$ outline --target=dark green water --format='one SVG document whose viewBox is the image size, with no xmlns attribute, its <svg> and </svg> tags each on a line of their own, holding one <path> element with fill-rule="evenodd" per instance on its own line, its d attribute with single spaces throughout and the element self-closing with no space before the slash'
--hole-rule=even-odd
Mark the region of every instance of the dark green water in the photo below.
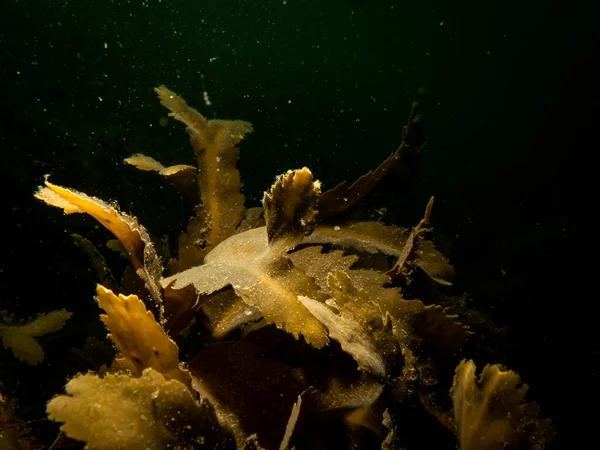
<svg viewBox="0 0 600 450">
<path fill-rule="evenodd" d="M 574 398 L 588 395 L 567 387 L 573 383 L 595 384 L 597 352 L 587 346 L 587 321 L 574 306 L 580 299 L 579 266 L 572 261 L 582 220 L 577 200 L 582 198 L 586 157 L 598 146 L 591 133 L 597 98 L 596 76 L 590 68 L 597 59 L 593 12 L 556 2 L 394 1 L 209 0 L 61 1 L 31 2 L 0 0 L 0 160 L 4 190 L 1 213 L 5 231 L 0 270 L 0 307 L 22 317 L 64 307 L 91 320 L 97 313 L 91 302 L 95 280 L 84 256 L 72 245 L 69 232 L 105 236 L 82 217 L 68 218 L 33 199 L 32 194 L 48 172 L 54 181 L 117 202 L 158 235 L 179 233 L 185 217 L 154 177 L 142 176 L 120 162 L 132 153 L 142 152 L 169 164 L 193 162 L 184 129 L 172 120 L 160 123 L 166 115 L 152 88 L 164 83 L 209 117 L 240 119 L 252 122 L 256 131 L 243 143 L 239 166 L 247 198 L 257 204 L 277 173 L 307 165 L 328 188 L 374 167 L 397 147 L 412 100 L 418 101 L 429 139 L 419 167 L 399 193 L 392 175 L 377 193 L 374 205 L 387 205 L 390 222 L 409 226 L 417 222 L 430 195 L 436 195 L 433 226 L 444 239 L 458 275 L 455 292 L 467 291 L 478 307 L 511 327 L 506 346 L 506 362 L 532 386 L 531 394 L 557 426 L 556 448 L 573 448 L 587 428 Z M 47 344 L 53 367 L 32 368 L 9 361 L 10 355 L 2 349 L 0 375 L 8 391 L 23 396 L 29 418 L 38 414 L 33 398 L 49 398 L 61 389 L 66 375 L 80 370 L 61 351 L 64 340 Z M 70 332 L 82 340 L 88 330 L 75 326 Z M 104 333 L 99 323 L 93 333 Z"/>
</svg>

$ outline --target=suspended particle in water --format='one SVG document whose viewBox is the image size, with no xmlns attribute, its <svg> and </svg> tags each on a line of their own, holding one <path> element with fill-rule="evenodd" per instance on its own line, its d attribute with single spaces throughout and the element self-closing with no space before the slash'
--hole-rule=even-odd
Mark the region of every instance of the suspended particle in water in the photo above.
<svg viewBox="0 0 600 450">
<path fill-rule="evenodd" d="M 203 92 L 203 97 L 204 101 L 207 106 L 211 106 L 211 102 L 209 98 L 207 90 Z"/>
<path fill-rule="evenodd" d="M 206 87 L 205 80 L 204 82 L 205 77 L 204 74 L 201 74 L 200 76 L 204 90 L 203 93 L 203 97 L 204 101 L 207 106 L 211 106 L 211 101 L 210 101 Z"/>
</svg>

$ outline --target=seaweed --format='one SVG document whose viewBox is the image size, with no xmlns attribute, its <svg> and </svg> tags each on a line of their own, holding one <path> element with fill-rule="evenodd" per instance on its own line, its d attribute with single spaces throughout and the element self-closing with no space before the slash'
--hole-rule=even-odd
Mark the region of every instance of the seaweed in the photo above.
<svg viewBox="0 0 600 450">
<path fill-rule="evenodd" d="M 526 389 L 516 374 L 488 365 L 476 381 L 474 363 L 463 361 L 462 346 L 474 332 L 444 305 L 452 303 L 446 291 L 455 271 L 431 239 L 432 196 L 420 221 L 410 228 L 359 219 L 361 206 L 380 179 L 395 166 L 407 163 L 419 156 L 424 142 L 422 121 L 413 104 L 398 150 L 376 168 L 351 184 L 343 183 L 326 192 L 307 167 L 282 173 L 263 196 L 262 207 L 246 207 L 237 167 L 240 141 L 253 129 L 247 121 L 209 120 L 164 86 L 155 90 L 162 104 L 187 128 L 198 166 L 178 165 L 166 166 L 152 158 L 137 153 L 124 161 L 139 170 L 153 171 L 172 182 L 192 214 L 176 248 L 164 253 L 177 256 L 161 258 L 149 232 L 131 215 L 119 211 L 117 206 L 46 180 L 35 197 L 68 213 L 88 213 L 110 230 L 121 243 L 138 281 L 117 284 L 100 253 L 80 239 L 105 284 L 97 286 L 97 302 L 104 311 L 101 316 L 119 353 L 111 365 L 96 373 L 80 374 L 66 384 L 66 394 L 59 394 L 48 403 L 48 419 L 61 423 L 61 432 L 91 448 L 220 448 L 225 449 L 422 448 L 442 442 L 466 450 L 507 448 L 542 449 L 552 436 L 551 422 L 539 419 L 536 405 L 524 403 Z M 52 447 L 61 448 L 61 438 Z"/>
<path fill-rule="evenodd" d="M 473 361 L 463 360 L 457 367 L 451 393 L 454 405 L 454 413 L 460 441 L 460 450 L 501 449 L 512 445 L 521 448 L 539 448 L 552 435 L 552 427 L 548 420 L 538 420 L 538 409 L 536 405 L 524 403 L 524 398 L 529 386 L 521 383 L 519 376 L 515 372 L 502 370 L 498 365 L 485 365 L 479 378 L 475 377 L 476 367 Z"/>
<path fill-rule="evenodd" d="M 0 323 L 0 338 L 4 347 L 11 350 L 17 358 L 29 364 L 34 365 L 42 363 L 45 357 L 43 348 L 35 338 L 51 333 L 55 332 L 63 328 L 64 324 L 73 314 L 63 309 L 49 312 L 40 315 L 34 319 L 24 324 L 12 322 Z"/>
</svg>

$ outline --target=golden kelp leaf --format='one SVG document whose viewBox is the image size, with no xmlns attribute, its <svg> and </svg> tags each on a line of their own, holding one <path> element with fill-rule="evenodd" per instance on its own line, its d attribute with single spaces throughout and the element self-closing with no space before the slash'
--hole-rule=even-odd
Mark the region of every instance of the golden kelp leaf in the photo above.
<svg viewBox="0 0 600 450">
<path fill-rule="evenodd" d="M 528 389 L 527 385 L 521 384 L 519 376 L 515 372 L 502 370 L 498 365 L 486 365 L 478 380 L 475 376 L 476 366 L 472 360 L 464 360 L 457 366 L 451 393 L 454 409 L 454 413 L 461 450 L 501 450 L 510 445 L 521 444 L 515 448 L 543 449 L 545 442 L 552 437 L 552 428 L 548 420 L 537 419 L 538 411 L 537 405 L 524 403 L 524 398 Z"/>
<path fill-rule="evenodd" d="M 161 163 L 153 158 L 139 153 L 136 153 L 123 161 L 143 171 L 154 171 L 167 178 L 177 189 L 186 205 L 193 208 L 200 202 L 197 173 L 197 168 L 189 165 L 175 165 L 166 167 Z"/>
<path fill-rule="evenodd" d="M 421 353 L 426 349 L 438 354 L 458 352 L 464 342 L 471 333 L 467 328 L 455 321 L 456 316 L 447 316 L 440 306 L 434 305 L 427 306 L 419 300 L 405 300 L 397 288 L 387 288 L 390 278 L 386 274 L 371 270 L 359 269 L 353 270 L 349 268 L 355 260 L 355 256 L 344 256 L 338 251 L 321 254 L 321 247 L 308 247 L 288 255 L 290 259 L 309 276 L 313 277 L 322 290 L 330 295 L 341 310 L 345 298 L 354 299 L 345 303 L 347 315 L 358 317 L 362 324 L 370 323 L 369 331 L 365 333 L 349 333 L 351 339 L 357 339 L 361 336 L 368 336 L 385 360 L 389 361 L 397 350 L 382 327 L 385 316 L 389 314 L 394 320 L 394 333 L 407 352 L 409 346 L 414 352 Z M 342 320 L 335 312 L 324 306 L 315 305 L 312 309 L 309 302 L 303 299 L 304 304 L 319 318 L 329 323 Z M 335 270 L 342 270 L 349 280 L 345 280 L 337 276 L 331 279 L 334 283 L 323 285 Z M 351 320 L 343 327 L 348 329 L 359 326 Z M 332 323 L 332 327 L 340 327 L 342 323 Z"/>
<path fill-rule="evenodd" d="M 45 183 L 46 187 L 40 187 L 34 196 L 50 205 L 62 208 L 65 214 L 78 213 L 86 213 L 92 216 L 113 233 L 123 245 L 128 253 L 132 264 L 138 274 L 144 281 L 156 305 L 157 311 L 162 321 L 162 302 L 161 291 L 158 281 L 162 273 L 162 268 L 157 253 L 148 233 L 143 226 L 139 224 L 136 218 L 120 212 L 116 208 L 101 200 L 76 191 L 53 184 L 46 179 Z"/>
<path fill-rule="evenodd" d="M 320 193 L 320 181 L 313 181 L 312 173 L 305 167 L 279 176 L 269 191 L 264 194 L 263 203 L 268 239 L 271 246 L 275 246 L 283 251 L 289 250 L 297 245 L 305 235 L 311 232 L 316 224 L 317 210 L 316 206 Z"/>
<path fill-rule="evenodd" d="M 314 244 L 322 244 L 326 243 L 335 244 L 344 247 L 350 247 L 370 253 L 374 253 L 378 251 L 388 255 L 399 256 L 404 248 L 408 235 L 407 230 L 401 227 L 389 226 L 379 222 L 358 222 L 339 226 L 321 225 L 317 226 L 311 234 L 303 239 L 303 243 Z"/>
<path fill-rule="evenodd" d="M 405 301 L 398 289 L 385 287 L 390 282 L 390 278 L 385 274 L 377 271 L 364 269 L 349 269 L 359 259 L 358 255 L 344 255 L 342 251 L 336 250 L 321 254 L 322 246 L 312 246 L 290 253 L 288 256 L 295 266 L 302 270 L 309 276 L 315 279 L 321 290 L 331 296 L 328 284 L 328 275 L 339 270 L 345 272 L 356 289 L 365 291 L 370 301 L 377 305 L 376 316 L 369 319 L 380 319 L 388 312 L 397 314 Z"/>
<path fill-rule="evenodd" d="M 326 305 L 320 302 L 303 296 L 298 297 L 302 303 L 328 330 L 329 337 L 339 342 L 343 350 L 352 356 L 357 363 L 359 369 L 381 377 L 385 376 L 385 365 L 383 360 L 376 350 L 365 330 L 354 316 L 348 313 L 337 314 Z"/>
<path fill-rule="evenodd" d="M 41 315 L 27 324 L 20 325 L 6 324 L 0 324 L 0 337 L 4 348 L 12 350 L 15 356 L 21 360 L 33 365 L 41 363 L 44 358 L 44 351 L 35 338 L 51 333 L 55 332 L 63 328 L 66 321 L 71 317 L 72 313 L 63 309 L 49 312 Z"/>
<path fill-rule="evenodd" d="M 210 246 L 215 246 L 233 234 L 241 220 L 244 212 L 244 196 L 240 193 L 241 185 L 239 173 L 236 167 L 240 149 L 234 147 L 243 139 L 245 134 L 252 131 L 252 126 L 249 122 L 240 121 L 208 120 L 197 111 L 186 104 L 184 100 L 163 85 L 155 89 L 163 105 L 171 111 L 170 115 L 185 124 L 190 135 L 191 144 L 195 150 L 198 163 L 198 182 L 203 206 L 210 219 L 210 229 L 207 236 L 207 241 Z"/>
<path fill-rule="evenodd" d="M 328 275 L 328 290 L 333 300 L 343 315 L 353 316 L 361 326 L 369 340 L 373 343 L 377 353 L 385 363 L 387 372 L 399 362 L 400 351 L 397 341 L 393 335 L 392 324 L 390 320 L 390 310 L 396 311 L 397 304 L 405 303 L 397 289 L 392 288 L 388 289 L 382 286 L 387 278 L 384 274 L 366 270 L 349 270 L 348 272 L 338 271 Z M 370 280 L 369 284 L 364 282 Z"/>
<path fill-rule="evenodd" d="M 327 279 L 329 274 L 338 270 L 347 271 L 359 259 L 357 255 L 349 255 L 345 256 L 342 250 L 336 250 L 326 253 L 322 253 L 323 246 L 310 246 L 289 254 L 288 257 L 296 267 L 302 270 L 317 283 L 323 292 L 328 292 Z"/>
<path fill-rule="evenodd" d="M 180 289 L 192 284 L 198 294 L 210 294 L 230 285 L 246 304 L 258 308 L 267 322 L 284 329 L 297 338 L 302 334 L 308 343 L 320 348 L 328 342 L 326 330 L 321 324 L 298 300 L 298 295 L 303 295 L 318 299 L 323 298 L 313 280 L 293 265 L 289 259 L 272 251 L 268 243 L 266 227 L 251 230 L 232 236 L 212 250 L 205 258 L 205 264 L 163 279 L 163 286 L 170 286 L 175 289 Z"/>
<path fill-rule="evenodd" d="M 189 372 L 180 368 L 179 363 L 179 350 L 176 344 L 167 336 L 150 311 L 147 310 L 143 302 L 135 295 L 125 296 L 121 294 L 117 296 L 110 290 L 98 284 L 97 289 L 97 301 L 107 314 L 101 314 L 101 318 L 109 330 L 111 338 L 123 355 L 130 362 L 129 367 L 134 368 L 134 375 L 140 375 L 144 369 L 151 368 L 159 372 L 169 379 L 175 379 L 189 387 L 191 382 Z"/>
<path fill-rule="evenodd" d="M 86 442 L 86 449 L 111 450 L 161 450 L 167 448 L 209 448 L 236 449 L 232 434 L 220 428 L 211 405 L 205 401 L 197 402 L 185 386 L 177 381 L 165 379 L 161 374 L 151 369 L 145 369 L 139 379 L 128 376 L 108 374 L 103 378 L 90 374 L 76 376 L 66 386 L 66 395 L 58 395 L 48 403 L 47 410 L 50 420 L 64 423 L 61 428 L 69 437 Z"/>
<path fill-rule="evenodd" d="M 383 321 L 383 314 L 379 307 L 370 299 L 366 291 L 356 288 L 346 273 L 339 270 L 328 275 L 328 289 L 333 301 L 333 305 L 340 313 L 334 312 L 330 307 L 306 297 L 299 296 L 300 301 L 320 320 L 327 329 L 331 338 L 339 342 L 343 350 L 353 357 L 358 364 L 359 369 L 380 377 L 386 376 L 386 366 L 383 358 L 376 344 L 383 346 L 391 354 L 395 351 L 389 344 L 393 342 L 392 329 L 386 330 Z M 393 354 L 385 355 L 393 359 Z M 388 338 L 384 338 L 386 333 Z"/>
<path fill-rule="evenodd" d="M 323 194 L 320 201 L 320 212 L 319 219 L 323 220 L 340 213 L 353 206 L 366 196 L 385 174 L 399 162 L 407 162 L 421 151 L 424 141 L 422 126 L 420 119 L 416 114 L 416 103 L 413 103 L 408 123 L 403 129 L 402 143 L 396 151 L 391 155 L 377 168 L 362 176 L 349 187 L 345 181 Z"/>
<path fill-rule="evenodd" d="M 374 270 L 360 269 L 346 271 L 356 289 L 364 290 L 371 301 L 378 306 L 381 317 L 388 313 L 396 315 L 406 307 L 407 302 L 403 297 L 399 289 L 394 287 L 387 287 L 390 282 L 390 278 L 386 274 Z"/>
<path fill-rule="evenodd" d="M 313 181 L 310 171 L 305 168 L 294 172 L 290 172 L 279 178 L 273 186 L 270 193 L 265 195 L 265 209 L 269 210 L 270 218 L 266 221 L 271 225 L 272 235 L 269 241 L 268 228 L 257 228 L 232 236 L 213 249 L 205 258 L 205 264 L 179 273 L 163 280 L 163 286 L 180 289 L 192 284 L 198 294 L 210 294 L 228 285 L 232 286 L 237 294 L 250 306 L 258 308 L 267 322 L 284 329 L 297 338 L 302 334 L 308 343 L 320 348 L 328 342 L 326 331 L 319 321 L 300 303 L 297 296 L 302 295 L 318 300 L 323 298 L 313 280 L 293 265 L 285 255 L 288 249 L 298 244 L 306 231 L 314 221 L 315 211 L 314 207 L 318 194 L 318 183 Z"/>
<path fill-rule="evenodd" d="M 159 172 L 166 168 L 164 165 L 153 158 L 142 154 L 138 153 L 124 159 L 124 162 L 133 166 L 143 171 L 152 171 Z"/>
</svg>

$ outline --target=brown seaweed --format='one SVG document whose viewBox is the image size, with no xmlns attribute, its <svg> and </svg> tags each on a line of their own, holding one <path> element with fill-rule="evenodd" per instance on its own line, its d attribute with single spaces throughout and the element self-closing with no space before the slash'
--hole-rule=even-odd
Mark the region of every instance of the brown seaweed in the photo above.
<svg viewBox="0 0 600 450">
<path fill-rule="evenodd" d="M 243 449 L 414 448 L 422 434 L 446 429 L 455 432 L 462 450 L 482 450 L 506 447 L 542 449 L 551 436 L 550 422 L 537 419 L 537 407 L 522 403 L 526 390 L 513 372 L 503 372 L 496 366 L 486 366 L 479 381 L 474 378 L 475 364 L 462 362 L 462 346 L 473 332 L 438 303 L 453 276 L 453 268 L 430 238 L 433 197 L 427 205 L 423 219 L 412 229 L 362 220 L 349 221 L 345 213 L 358 205 L 393 166 L 409 162 L 423 147 L 422 125 L 414 104 L 398 150 L 375 169 L 348 186 L 345 182 L 324 193 L 308 167 L 282 173 L 263 198 L 262 209 L 245 206 L 237 164 L 240 140 L 253 128 L 248 122 L 208 120 L 163 85 L 155 91 L 172 116 L 186 125 L 198 166 L 167 166 L 138 153 L 125 161 L 140 169 L 154 171 L 168 178 L 194 211 L 173 258 L 162 264 L 147 231 L 133 218 L 106 202 L 46 181 L 35 196 L 67 213 L 84 212 L 93 216 L 119 239 L 147 292 L 131 292 L 123 282 L 118 293 L 98 285 L 98 302 L 106 313 L 101 316 L 120 354 L 103 378 L 95 374 L 79 375 L 66 385 L 66 395 L 57 395 L 48 405 L 49 419 L 63 423 L 61 429 L 72 438 L 86 442 L 89 448 L 232 448 Z M 100 275 L 111 280 L 102 262 Z M 432 286 L 420 285 L 422 277 Z"/>
<path fill-rule="evenodd" d="M 401 144 L 397 150 L 375 169 L 362 176 L 349 186 L 345 180 L 322 195 L 320 202 L 320 219 L 325 220 L 351 208 L 368 195 L 384 175 L 395 166 L 403 161 L 412 159 L 419 154 L 424 144 L 424 141 L 421 118 L 416 114 L 417 104 L 413 103 L 411 111 L 407 125 L 403 129 Z"/>
<path fill-rule="evenodd" d="M 191 144 L 195 151 L 198 167 L 198 185 L 202 202 L 190 224 L 203 231 L 202 236 L 185 240 L 180 248 L 180 260 L 185 254 L 189 262 L 201 262 L 202 257 L 212 248 L 233 234 L 242 219 L 244 211 L 244 196 L 240 193 L 241 184 L 239 172 L 236 167 L 239 151 L 236 146 L 253 127 L 249 122 L 240 121 L 208 120 L 197 111 L 187 105 L 183 99 L 164 86 L 155 89 L 162 104 L 170 110 L 170 115 L 187 126 Z M 195 256 L 186 254 L 195 251 Z"/>
<path fill-rule="evenodd" d="M 318 187 L 312 180 L 312 175 L 307 168 L 284 175 L 278 179 L 269 193 L 265 194 L 265 209 L 268 213 L 266 227 L 253 229 L 235 235 L 224 241 L 206 256 L 204 264 L 164 279 L 163 286 L 180 289 L 192 284 L 198 294 L 210 294 L 230 285 L 249 306 L 257 307 L 267 321 L 285 329 L 296 337 L 302 334 L 308 343 L 320 348 L 328 342 L 325 328 L 305 307 L 297 298 L 301 295 L 319 295 L 318 287 L 306 274 L 294 267 L 292 262 L 285 256 L 285 252 L 300 242 L 315 215 L 313 206 L 319 196 Z"/>
<path fill-rule="evenodd" d="M 498 365 L 486 365 L 478 378 L 475 377 L 476 367 L 473 361 L 463 360 L 457 367 L 451 393 L 454 405 L 454 412 L 461 450 L 492 450 L 506 448 L 509 444 L 520 448 L 538 448 L 539 443 L 545 442 L 553 433 L 548 420 L 538 420 L 538 407 L 533 403 L 525 403 L 524 398 L 528 388 L 527 384 L 522 384 L 519 377 L 515 372 L 502 370 Z"/>
<path fill-rule="evenodd" d="M 63 309 L 42 314 L 27 323 L 18 323 L 12 322 L 0 323 L 0 339 L 4 348 L 12 350 L 13 354 L 19 359 L 33 365 L 42 363 L 45 357 L 43 347 L 37 342 L 36 338 L 62 329 L 65 323 L 73 314 Z"/>
<path fill-rule="evenodd" d="M 125 213 L 118 211 L 117 207 L 109 204 L 97 198 L 92 197 L 80 192 L 53 184 L 46 179 L 45 186 L 40 186 L 34 196 L 50 205 L 61 208 L 65 214 L 80 213 L 86 213 L 92 216 L 114 234 L 124 247 L 136 272 L 144 282 L 150 297 L 153 301 L 153 307 L 158 316 L 159 320 L 163 320 L 163 308 L 162 295 L 159 282 L 163 269 L 153 243 L 146 229 L 138 223 L 137 219 Z"/>
</svg>

